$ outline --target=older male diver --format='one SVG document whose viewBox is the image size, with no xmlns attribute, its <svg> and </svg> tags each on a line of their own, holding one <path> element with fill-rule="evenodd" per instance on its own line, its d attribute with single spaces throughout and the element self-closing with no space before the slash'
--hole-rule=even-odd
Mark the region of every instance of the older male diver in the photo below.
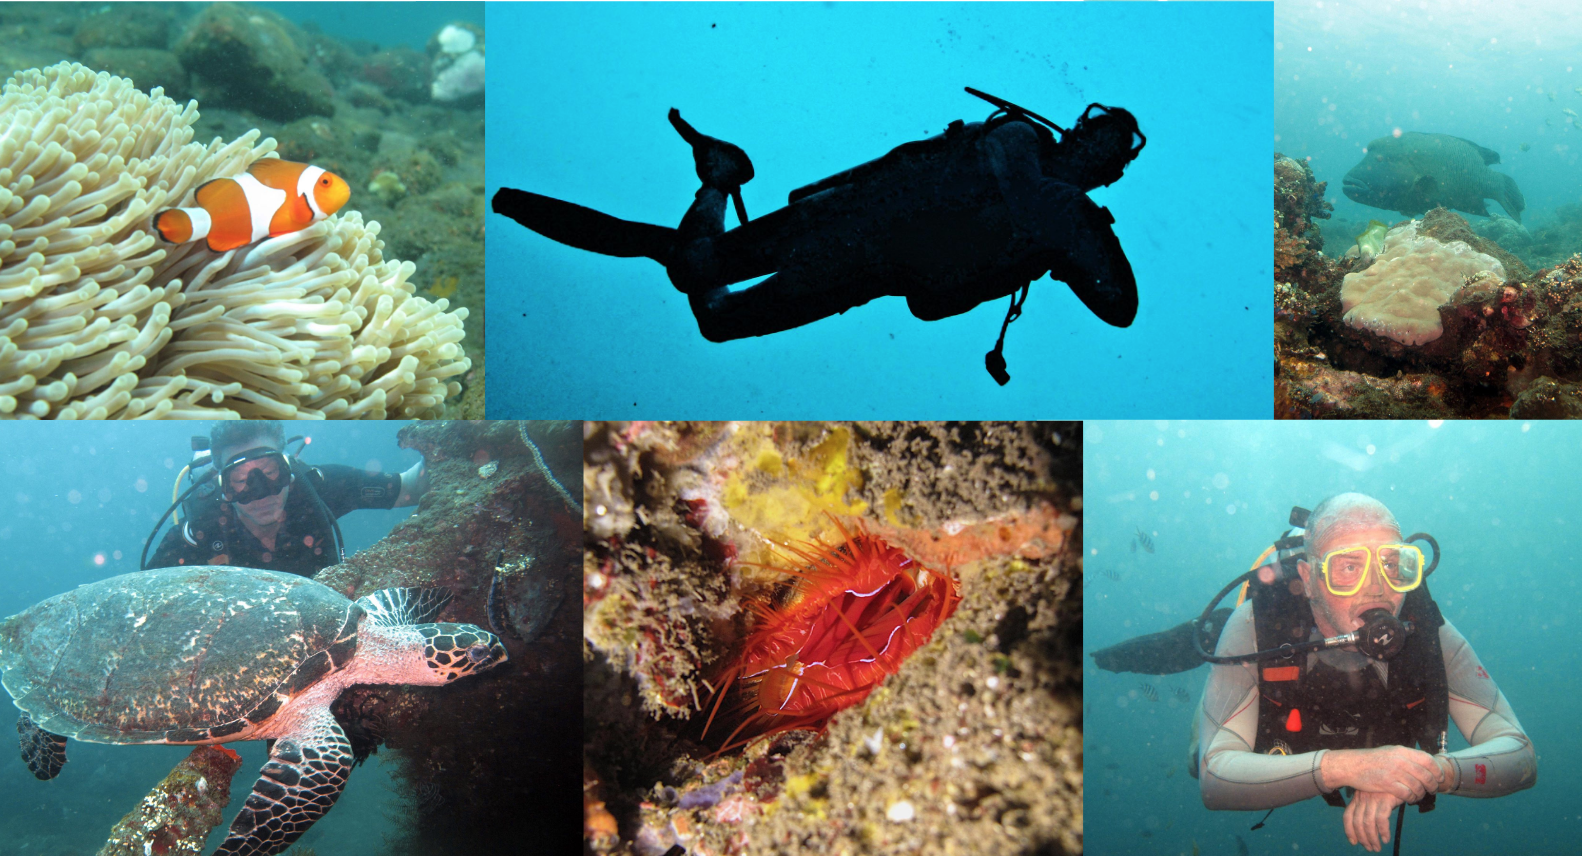
<svg viewBox="0 0 1582 856">
<path fill-rule="evenodd" d="M 1133 322 L 1138 301 L 1132 269 L 1111 227 L 1115 218 L 1084 194 L 1116 181 L 1146 143 L 1132 115 L 1123 109 L 1092 103 L 1069 131 L 1004 100 L 967 87 L 966 91 L 998 107 L 983 123 L 952 122 L 942 135 L 901 145 L 877 159 L 790 192 L 789 205 L 749 222 L 740 189 L 755 173 L 743 149 L 698 132 L 672 108 L 669 122 L 692 148 L 701 188 L 677 228 L 625 221 L 574 204 L 504 187 L 493 197 L 493 209 L 544 236 L 573 247 L 618 257 L 646 257 L 663 263 L 674 286 L 687 296 L 703 337 L 715 342 L 775 333 L 838 314 L 883 295 L 904 296 L 913 315 L 927 322 L 963 313 L 988 300 L 1012 297 L 996 346 L 985 357 L 986 368 L 1001 386 L 1009 381 L 1003 351 L 1006 329 L 1021 313 L 1031 282 L 1047 274 L 1064 282 L 1102 321 L 1122 328 Z M 732 198 L 740 226 L 725 230 L 725 200 Z M 772 274 L 769 278 L 734 292 L 729 285 Z"/>
<path fill-rule="evenodd" d="M 1534 786 L 1536 755 L 1510 704 L 1459 631 L 1442 616 L 1425 583 L 1440 559 L 1437 542 L 1422 532 L 1405 539 L 1390 510 L 1375 498 L 1348 492 L 1325 500 L 1314 511 L 1292 510 L 1292 530 L 1264 552 L 1252 569 L 1224 588 L 1196 622 L 1094 653 L 1101 667 L 1115 671 L 1185 670 L 1185 662 L 1161 649 L 1184 642 L 1213 665 L 1198 712 L 1191 760 L 1205 806 L 1217 810 L 1267 810 L 1317 796 L 1344 810 L 1343 827 L 1348 840 L 1376 853 L 1391 840 L 1390 813 L 1397 810 L 1394 839 L 1397 854 L 1406 804 L 1431 811 L 1437 794 L 1495 798 Z M 1471 746 L 1449 753 L 1446 737 L 1451 719 Z M 1243 598 L 1234 611 L 1211 612 L 1221 598 L 1239 587 Z M 1432 547 L 1431 562 L 1418 544 Z"/>
</svg>

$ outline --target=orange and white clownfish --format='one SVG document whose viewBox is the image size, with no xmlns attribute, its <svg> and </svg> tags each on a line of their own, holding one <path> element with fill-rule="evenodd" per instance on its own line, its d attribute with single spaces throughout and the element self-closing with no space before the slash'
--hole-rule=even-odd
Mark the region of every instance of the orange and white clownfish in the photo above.
<svg viewBox="0 0 1582 856">
<path fill-rule="evenodd" d="M 256 161 L 247 171 L 234 177 L 211 180 L 195 190 L 197 207 L 161 209 L 154 217 L 154 226 L 166 241 L 179 244 L 206 238 L 209 249 L 219 253 L 263 239 L 298 231 L 336 212 L 349 200 L 350 188 L 343 179 L 316 166 L 269 158 Z"/>
</svg>

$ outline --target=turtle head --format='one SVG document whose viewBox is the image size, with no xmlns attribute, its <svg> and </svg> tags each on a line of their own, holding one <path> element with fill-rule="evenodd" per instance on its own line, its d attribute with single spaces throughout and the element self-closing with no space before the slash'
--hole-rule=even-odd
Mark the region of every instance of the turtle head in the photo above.
<svg viewBox="0 0 1582 856">
<path fill-rule="evenodd" d="M 411 682 L 438 685 L 450 683 L 459 678 L 483 671 L 507 660 L 508 654 L 498 637 L 472 624 L 430 623 L 417 625 L 413 628 L 421 635 L 424 645 L 422 654 L 426 672 L 424 679 Z"/>
</svg>

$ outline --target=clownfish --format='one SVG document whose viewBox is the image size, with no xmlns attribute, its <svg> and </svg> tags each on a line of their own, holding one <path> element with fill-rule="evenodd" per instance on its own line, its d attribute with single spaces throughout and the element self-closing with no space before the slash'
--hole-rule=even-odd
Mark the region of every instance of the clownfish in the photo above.
<svg viewBox="0 0 1582 856">
<path fill-rule="evenodd" d="M 221 253 L 262 239 L 298 231 L 338 211 L 349 200 L 350 187 L 342 178 L 316 166 L 269 158 L 254 162 L 246 172 L 231 178 L 214 179 L 198 187 L 195 194 L 197 207 L 161 209 L 154 217 L 154 226 L 166 241 L 179 244 L 206 238 L 209 249 Z"/>
</svg>

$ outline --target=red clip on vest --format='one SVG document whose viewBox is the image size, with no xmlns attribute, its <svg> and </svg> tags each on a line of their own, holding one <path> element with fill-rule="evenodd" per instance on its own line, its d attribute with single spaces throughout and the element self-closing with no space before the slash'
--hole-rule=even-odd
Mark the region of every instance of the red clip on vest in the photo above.
<svg viewBox="0 0 1582 856">
<path fill-rule="evenodd" d="M 1293 708 L 1290 712 L 1285 723 L 1285 727 L 1288 732 L 1300 732 L 1302 729 L 1302 723 L 1299 709 Z"/>
</svg>

